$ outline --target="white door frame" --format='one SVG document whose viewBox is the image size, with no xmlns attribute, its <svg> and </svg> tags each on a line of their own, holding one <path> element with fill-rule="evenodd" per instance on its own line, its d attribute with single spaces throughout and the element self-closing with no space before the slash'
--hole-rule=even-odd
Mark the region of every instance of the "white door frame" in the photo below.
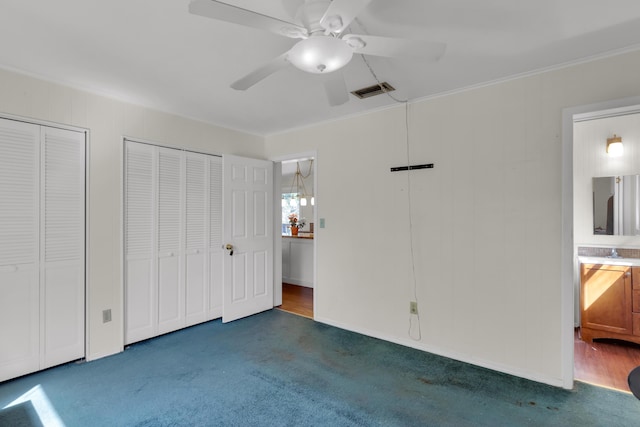
<svg viewBox="0 0 640 427">
<path fill-rule="evenodd" d="M 274 164 L 274 271 L 274 307 L 282 304 L 282 243 L 281 232 L 277 231 L 281 229 L 281 208 L 282 170 L 281 165 L 283 161 L 295 160 L 303 158 L 313 158 L 315 170 L 313 176 L 314 200 L 317 206 L 319 198 L 317 194 L 318 166 L 318 161 L 317 150 L 309 151 L 272 157 L 270 159 Z M 313 295 L 314 319 L 316 314 L 317 288 L 317 239 L 318 233 L 316 232 L 313 239 Z M 314 224 L 318 225 L 318 209 L 315 207 L 313 220 Z"/>
<path fill-rule="evenodd" d="M 579 279 L 573 265 L 577 255 L 574 251 L 573 229 L 573 132 L 574 116 L 592 114 L 597 118 L 597 112 L 640 105 L 640 96 L 626 98 L 567 108 L 563 109 L 562 116 L 562 230 L 561 261 L 561 378 L 563 388 L 572 389 L 574 380 L 574 284 Z"/>
</svg>

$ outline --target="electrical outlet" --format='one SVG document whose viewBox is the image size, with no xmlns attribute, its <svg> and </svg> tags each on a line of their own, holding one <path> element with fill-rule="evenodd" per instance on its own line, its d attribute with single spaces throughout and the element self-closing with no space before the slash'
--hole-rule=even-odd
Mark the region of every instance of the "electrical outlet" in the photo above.
<svg viewBox="0 0 640 427">
<path fill-rule="evenodd" d="M 105 311 L 104 309 L 102 313 L 103 323 L 107 323 L 111 321 L 112 319 L 111 313 L 111 309 L 106 309 Z"/>
<path fill-rule="evenodd" d="M 410 304 L 410 314 L 418 314 L 418 307 L 417 302 L 413 301 L 411 301 Z"/>
</svg>

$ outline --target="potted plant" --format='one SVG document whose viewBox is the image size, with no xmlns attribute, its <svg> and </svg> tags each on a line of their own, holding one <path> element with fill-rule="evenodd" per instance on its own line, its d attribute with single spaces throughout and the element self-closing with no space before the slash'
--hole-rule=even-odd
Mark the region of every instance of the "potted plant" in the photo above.
<svg viewBox="0 0 640 427">
<path fill-rule="evenodd" d="M 298 234 L 299 228 L 300 228 L 304 227 L 305 223 L 305 222 L 304 218 L 300 220 L 299 221 L 298 217 L 296 213 L 291 213 L 288 217 L 292 236 L 297 236 Z"/>
</svg>

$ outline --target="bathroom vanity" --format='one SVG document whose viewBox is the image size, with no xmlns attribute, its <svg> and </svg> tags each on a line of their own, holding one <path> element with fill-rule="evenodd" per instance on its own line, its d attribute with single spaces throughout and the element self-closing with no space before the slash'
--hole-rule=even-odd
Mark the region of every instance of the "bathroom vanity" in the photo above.
<svg viewBox="0 0 640 427">
<path fill-rule="evenodd" d="M 640 259 L 632 258 L 619 258 L 579 257 L 580 265 L 580 295 L 581 339 L 590 343 L 594 338 L 610 338 L 628 341 L 640 344 Z"/>
</svg>

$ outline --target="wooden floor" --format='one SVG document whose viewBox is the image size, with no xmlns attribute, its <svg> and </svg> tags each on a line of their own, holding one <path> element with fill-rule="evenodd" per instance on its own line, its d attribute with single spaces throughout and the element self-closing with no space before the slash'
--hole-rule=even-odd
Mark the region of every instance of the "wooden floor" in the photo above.
<svg viewBox="0 0 640 427">
<path fill-rule="evenodd" d="M 282 305 L 276 308 L 298 315 L 313 319 L 313 288 L 311 288 L 295 285 L 283 283 L 282 286 Z"/>
<path fill-rule="evenodd" d="M 597 340 L 592 343 L 581 341 L 577 329 L 574 340 L 574 379 L 597 385 L 629 392 L 627 378 L 630 371 L 637 366 L 640 366 L 640 345 L 616 340 Z"/>
</svg>

